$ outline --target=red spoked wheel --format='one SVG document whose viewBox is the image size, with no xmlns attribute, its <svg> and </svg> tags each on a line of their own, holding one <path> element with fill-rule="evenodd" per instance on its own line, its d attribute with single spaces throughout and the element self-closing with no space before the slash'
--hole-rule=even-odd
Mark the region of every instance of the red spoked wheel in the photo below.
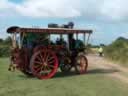
<svg viewBox="0 0 128 96">
<path fill-rule="evenodd" d="M 78 74 L 83 74 L 87 72 L 88 62 L 87 58 L 85 57 L 87 56 L 81 55 L 77 57 L 76 60 L 75 69 Z"/>
<path fill-rule="evenodd" d="M 57 73 L 58 63 L 58 59 L 56 55 L 53 51 L 49 50 L 41 50 L 43 51 L 38 51 L 33 54 L 35 55 L 33 55 L 31 60 L 30 63 L 30 67 L 32 72 L 34 76 L 38 77 L 40 79 L 46 79 L 50 78 L 55 75 L 56 71 Z"/>
</svg>

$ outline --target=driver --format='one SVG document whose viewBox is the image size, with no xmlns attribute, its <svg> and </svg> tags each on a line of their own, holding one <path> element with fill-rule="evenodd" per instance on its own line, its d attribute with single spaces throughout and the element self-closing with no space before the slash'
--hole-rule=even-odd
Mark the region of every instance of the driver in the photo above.
<svg viewBox="0 0 128 96">
<path fill-rule="evenodd" d="M 75 49 L 81 51 L 83 51 L 85 47 L 84 43 L 80 40 L 79 39 L 75 41 Z"/>
</svg>

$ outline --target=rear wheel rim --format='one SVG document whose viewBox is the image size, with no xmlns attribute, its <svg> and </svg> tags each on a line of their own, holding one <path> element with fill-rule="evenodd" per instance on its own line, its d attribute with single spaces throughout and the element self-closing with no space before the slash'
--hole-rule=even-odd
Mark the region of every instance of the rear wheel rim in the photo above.
<svg viewBox="0 0 128 96">
<path fill-rule="evenodd" d="M 55 75 L 56 72 L 58 67 L 58 60 L 55 54 L 55 53 L 50 50 L 41 50 L 43 51 L 39 51 L 35 53 L 32 57 L 30 66 L 31 68 L 31 72 L 32 70 L 33 75 L 41 79 L 46 79 L 50 78 Z"/>
</svg>

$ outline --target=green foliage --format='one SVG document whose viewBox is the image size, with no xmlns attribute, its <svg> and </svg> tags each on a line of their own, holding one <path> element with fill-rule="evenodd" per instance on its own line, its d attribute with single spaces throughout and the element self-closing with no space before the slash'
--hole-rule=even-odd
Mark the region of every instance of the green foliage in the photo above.
<svg viewBox="0 0 128 96">
<path fill-rule="evenodd" d="M 11 45 L 11 37 L 9 36 L 4 40 L 3 41 L 5 45 Z"/>
<path fill-rule="evenodd" d="M 120 37 L 111 44 L 106 47 L 105 48 L 105 56 L 112 60 L 117 61 L 123 64 L 128 64 L 128 58 L 127 60 L 128 56 L 128 39 L 127 39 Z"/>
<path fill-rule="evenodd" d="M 10 49 L 9 46 L 2 45 L 1 47 L 0 45 L 0 57 L 8 57 L 10 53 Z"/>
<path fill-rule="evenodd" d="M 2 41 L 4 40 L 0 38 L 0 43 L 4 42 Z"/>
<path fill-rule="evenodd" d="M 8 36 L 5 40 L 1 39 L 0 40 L 0 57 L 8 57 L 10 53 L 10 52 L 11 38 L 9 37 Z"/>
</svg>

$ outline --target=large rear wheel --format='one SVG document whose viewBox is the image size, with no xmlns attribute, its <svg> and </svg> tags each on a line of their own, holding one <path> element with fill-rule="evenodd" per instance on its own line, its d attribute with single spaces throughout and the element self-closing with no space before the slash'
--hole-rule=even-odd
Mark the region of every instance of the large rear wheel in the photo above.
<svg viewBox="0 0 128 96">
<path fill-rule="evenodd" d="M 31 59 L 30 63 L 30 67 L 33 74 L 35 76 L 41 79 L 46 79 L 50 78 L 54 76 L 57 70 L 58 66 L 58 59 L 56 55 L 53 51 L 49 50 L 45 49 L 47 50 L 42 50 L 35 52 Z"/>
</svg>

